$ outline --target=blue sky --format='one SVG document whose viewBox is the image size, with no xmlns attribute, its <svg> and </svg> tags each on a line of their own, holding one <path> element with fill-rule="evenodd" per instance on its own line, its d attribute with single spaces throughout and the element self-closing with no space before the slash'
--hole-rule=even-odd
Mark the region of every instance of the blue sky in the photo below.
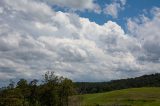
<svg viewBox="0 0 160 106">
<path fill-rule="evenodd" d="M 103 13 L 99 14 L 97 14 L 93 12 L 82 12 L 81 11 L 80 16 L 88 18 L 92 21 L 93 21 L 99 24 L 104 24 L 106 21 L 111 20 L 116 22 L 123 27 L 125 27 L 125 25 L 127 18 L 134 17 L 136 17 L 142 14 L 145 14 L 144 12 L 144 10 L 149 11 L 154 7 L 159 7 L 160 5 L 160 1 L 158 0 L 127 0 L 126 3 L 127 4 L 123 7 L 126 8 L 118 13 L 118 18 L 114 18 L 111 16 L 107 16 L 107 15 Z M 99 0 L 95 1 L 100 5 L 100 7 L 104 8 L 105 6 L 105 4 L 112 3 L 113 0 Z M 151 17 L 150 16 L 150 14 L 146 14 L 147 16 Z"/>
<path fill-rule="evenodd" d="M 96 22 L 96 23 L 101 25 L 105 23 L 109 20 L 116 22 L 125 29 L 128 17 L 129 18 L 138 17 L 138 16 L 143 14 L 147 16 L 148 17 L 152 17 L 151 13 L 150 15 L 150 10 L 154 7 L 160 7 L 160 1 L 158 0 L 126 0 L 126 4 L 122 7 L 125 9 L 119 11 L 118 13 L 118 17 L 117 18 L 113 18 L 111 15 L 107 15 L 103 12 L 99 13 L 98 14 L 93 11 L 81 11 L 75 12 L 82 17 L 89 18 L 90 21 Z M 120 2 L 117 0 L 118 1 L 114 0 L 94 0 L 94 2 L 98 4 L 101 8 L 103 10 L 106 6 L 106 4 L 112 4 L 114 2 Z M 56 10 L 59 11 L 64 11 L 65 9 L 61 7 L 56 7 Z M 55 7 L 54 5 L 53 7 Z"/>
<path fill-rule="evenodd" d="M 21 78 L 32 79 L 41 79 L 43 74 L 47 71 L 54 71 L 57 75 L 66 77 L 71 79 L 74 81 L 108 81 L 113 79 L 117 79 L 140 76 L 145 74 L 160 73 L 160 1 L 158 0 L 82 0 L 7 0 L 0 0 L 0 85 L 11 79 L 16 80 Z"/>
</svg>

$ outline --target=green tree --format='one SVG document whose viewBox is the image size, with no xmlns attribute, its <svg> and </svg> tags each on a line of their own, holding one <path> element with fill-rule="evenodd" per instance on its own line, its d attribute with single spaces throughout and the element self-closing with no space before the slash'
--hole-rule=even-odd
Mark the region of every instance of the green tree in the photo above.
<svg viewBox="0 0 160 106">
<path fill-rule="evenodd" d="M 20 90 L 23 100 L 23 106 L 24 106 L 29 103 L 27 102 L 29 101 L 27 101 L 29 97 L 30 93 L 29 84 L 28 86 L 27 80 L 23 79 L 20 79 L 17 83 L 17 87 L 16 88 Z"/>
<path fill-rule="evenodd" d="M 43 79 L 44 84 L 42 85 L 40 89 L 41 89 L 40 94 L 40 100 L 41 104 L 45 105 L 46 106 L 58 106 L 59 100 L 57 89 L 58 89 L 58 80 L 59 82 L 58 76 L 55 75 L 54 72 L 46 72 L 44 76 L 44 81 Z"/>
<path fill-rule="evenodd" d="M 65 78 L 61 78 L 60 88 L 59 89 L 60 101 L 60 105 L 63 106 L 68 106 L 69 104 L 69 96 L 73 95 L 75 93 L 74 86 L 72 80 Z"/>
<path fill-rule="evenodd" d="M 28 98 L 29 98 L 29 105 L 32 106 L 37 106 L 39 104 L 38 99 L 38 87 L 37 86 L 38 80 L 35 79 L 31 81 L 29 85 L 30 90 L 30 94 Z"/>
<path fill-rule="evenodd" d="M 23 79 L 20 79 L 17 83 L 16 87 L 14 87 L 14 83 L 12 80 L 8 87 L 4 89 L 0 89 L 0 106 L 68 106 L 69 104 L 69 96 L 71 96 L 74 92 L 74 87 L 73 82 L 69 79 L 61 77 L 56 76 L 54 73 L 55 72 L 46 72 L 44 76 L 43 83 L 42 82 L 39 86 L 37 83 L 39 81 L 35 79 L 33 80 L 28 84 L 27 80 Z"/>
</svg>

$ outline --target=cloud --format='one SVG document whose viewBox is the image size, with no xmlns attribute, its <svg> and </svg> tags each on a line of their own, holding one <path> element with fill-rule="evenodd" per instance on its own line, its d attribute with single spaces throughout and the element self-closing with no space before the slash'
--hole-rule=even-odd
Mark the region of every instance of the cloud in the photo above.
<svg viewBox="0 0 160 106">
<path fill-rule="evenodd" d="M 130 29 L 132 31 L 131 27 L 137 33 L 132 33 L 131 35 L 126 34 L 122 28 L 115 22 L 109 21 L 102 25 L 99 25 L 94 22 L 91 22 L 88 18 L 83 18 L 73 13 L 55 12 L 49 5 L 39 1 L 31 0 L 22 0 L 18 1 L 6 0 L 0 0 L 0 6 L 3 11 L 0 16 L 0 77 L 2 80 L 11 79 L 16 79 L 24 77 L 28 79 L 33 78 L 39 79 L 45 72 L 49 70 L 54 71 L 58 75 L 62 75 L 69 78 L 73 79 L 75 81 L 104 81 L 113 79 L 131 77 L 148 73 L 154 72 L 158 72 L 160 68 L 158 62 L 154 63 L 146 60 L 145 61 L 147 55 L 147 60 L 149 56 L 145 52 L 150 53 L 159 56 L 157 52 L 159 47 L 160 46 L 155 46 L 155 51 L 151 51 L 149 48 L 154 46 L 155 41 L 148 43 L 151 46 L 146 46 L 145 42 L 141 43 L 141 39 L 143 35 L 138 29 L 148 28 L 147 25 L 148 22 L 152 23 L 157 20 L 157 15 L 154 16 L 154 18 L 144 23 L 137 28 L 138 26 L 135 22 L 130 19 Z M 156 40 L 155 36 L 159 36 L 155 34 L 151 36 L 148 34 L 146 38 L 146 43 L 148 38 L 152 37 Z M 158 31 L 155 29 L 160 26 L 152 25 L 154 31 Z M 145 57 L 144 61 L 141 61 L 140 57 L 142 58 L 143 54 Z M 141 34 L 141 37 L 137 37 L 137 36 L 137 34 Z M 155 68 L 151 68 L 152 65 Z M 136 35 L 136 36 L 131 36 L 132 35 Z M 158 39 L 156 42 L 158 43 Z M 159 57 L 155 57 L 156 59 Z"/>
<path fill-rule="evenodd" d="M 74 11 L 81 10 L 79 11 L 88 10 L 93 11 L 97 13 L 100 13 L 101 11 L 100 7 L 96 2 L 95 4 L 95 0 L 77 0 L 79 1 L 71 0 L 39 0 L 45 2 L 50 5 L 56 5 L 56 6 L 68 8 L 70 10 Z"/>
<path fill-rule="evenodd" d="M 124 7 L 126 3 L 126 0 L 115 0 L 110 4 L 106 4 L 105 8 L 103 10 L 104 14 L 112 16 L 113 18 L 117 18 L 120 11 L 125 9 L 124 8 Z"/>
<path fill-rule="evenodd" d="M 160 22 L 159 18 L 160 16 L 160 9 L 156 7 L 155 7 L 151 10 L 151 14 L 153 14 L 153 17 L 151 19 L 143 15 L 139 17 L 141 18 L 128 19 L 128 26 L 130 33 L 134 36 L 141 42 L 142 48 L 141 52 L 142 56 L 139 56 L 139 59 L 142 61 L 146 61 L 159 63 L 160 61 L 160 34 L 159 36 L 160 30 L 159 32 Z"/>
<path fill-rule="evenodd" d="M 119 9 L 120 8 L 120 4 L 118 3 L 115 3 L 111 4 L 107 5 L 109 4 L 107 4 L 105 9 L 103 10 L 105 14 L 110 15 L 114 18 L 117 18 Z"/>
<path fill-rule="evenodd" d="M 119 0 L 122 6 L 124 6 L 125 5 L 127 1 L 125 0 Z"/>
</svg>

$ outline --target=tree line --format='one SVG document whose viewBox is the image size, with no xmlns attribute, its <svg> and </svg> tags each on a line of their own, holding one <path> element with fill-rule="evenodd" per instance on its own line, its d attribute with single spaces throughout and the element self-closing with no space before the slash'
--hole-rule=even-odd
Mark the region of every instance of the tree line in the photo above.
<svg viewBox="0 0 160 106">
<path fill-rule="evenodd" d="M 77 87 L 77 92 L 80 94 L 97 93 L 110 91 L 129 88 L 147 87 L 160 87 L 160 73 L 155 73 L 157 74 L 145 75 L 139 77 L 131 78 L 117 80 L 113 80 L 108 82 L 77 82 L 75 83 Z"/>
<path fill-rule="evenodd" d="M 7 87 L 3 88 L 1 88 L 0 93 L 0 106 L 68 106 L 69 104 L 69 96 L 75 94 L 75 89 L 72 80 L 63 77 L 59 77 L 54 74 L 54 72 L 46 72 L 44 76 L 43 83 L 41 84 L 37 84 L 38 82 L 39 81 L 35 79 L 29 82 L 28 81 L 24 79 L 20 79 L 17 83 L 16 86 L 12 80 L 9 85 Z"/>
</svg>

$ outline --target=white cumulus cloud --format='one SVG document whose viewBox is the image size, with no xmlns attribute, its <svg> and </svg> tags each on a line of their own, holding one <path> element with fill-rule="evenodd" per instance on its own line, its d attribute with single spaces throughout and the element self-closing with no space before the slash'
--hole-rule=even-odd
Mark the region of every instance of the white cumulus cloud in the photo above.
<svg viewBox="0 0 160 106">
<path fill-rule="evenodd" d="M 158 61 L 154 63 L 147 60 L 152 57 L 146 54 L 150 53 L 155 56 L 154 58 L 158 59 L 159 47 L 155 45 L 155 41 L 159 44 L 156 40 L 156 36 L 158 40 L 159 35 L 155 32 L 153 36 L 148 35 L 145 31 L 146 41 L 140 42 L 144 35 L 143 28 L 148 28 L 149 25 L 152 25 L 153 30 L 156 31 L 159 24 L 157 23 L 159 15 L 155 15 L 153 19 L 147 21 L 138 27 L 137 23 L 136 23 L 130 19 L 130 27 L 137 33 L 131 33 L 134 35 L 140 34 L 139 37 L 126 34 L 122 28 L 115 22 L 109 21 L 102 25 L 99 25 L 94 22 L 91 22 L 88 18 L 83 18 L 73 13 L 55 12 L 49 5 L 45 3 L 40 1 L 30 0 L 19 0 L 15 1 L 11 0 L 0 0 L 0 6 L 3 11 L 0 16 L 0 79 L 2 80 L 12 78 L 12 79 L 24 77 L 25 78 L 35 78 L 39 79 L 44 72 L 49 71 L 55 71 L 56 74 L 65 76 L 74 80 L 75 81 L 104 81 L 112 79 L 123 78 L 135 76 L 153 72 L 158 72 L 160 68 Z M 148 48 L 155 46 L 156 50 L 152 51 Z M 143 54 L 146 58 L 142 60 Z M 157 9 L 155 13 L 159 13 Z M 152 65 L 154 68 L 150 69 Z M 149 39 L 149 38 L 153 37 L 153 39 Z M 158 24 L 157 26 L 153 24 Z M 149 43 L 144 43 L 149 41 Z M 153 42 L 150 40 L 155 40 Z M 148 33 L 152 30 L 148 31 Z"/>
<path fill-rule="evenodd" d="M 123 10 L 126 3 L 126 0 L 115 0 L 110 4 L 106 4 L 105 8 L 103 10 L 104 14 L 112 16 L 114 18 L 118 18 L 118 15 L 121 10 Z"/>
<path fill-rule="evenodd" d="M 65 7 L 69 9 L 70 10 L 74 11 L 81 10 L 79 11 L 87 10 L 97 12 L 95 13 L 100 13 L 101 11 L 100 7 L 96 2 L 95 4 L 95 0 L 40 0 L 38 1 L 42 1 L 50 5 L 54 5 L 53 6 L 55 5 L 61 7 Z"/>
</svg>

